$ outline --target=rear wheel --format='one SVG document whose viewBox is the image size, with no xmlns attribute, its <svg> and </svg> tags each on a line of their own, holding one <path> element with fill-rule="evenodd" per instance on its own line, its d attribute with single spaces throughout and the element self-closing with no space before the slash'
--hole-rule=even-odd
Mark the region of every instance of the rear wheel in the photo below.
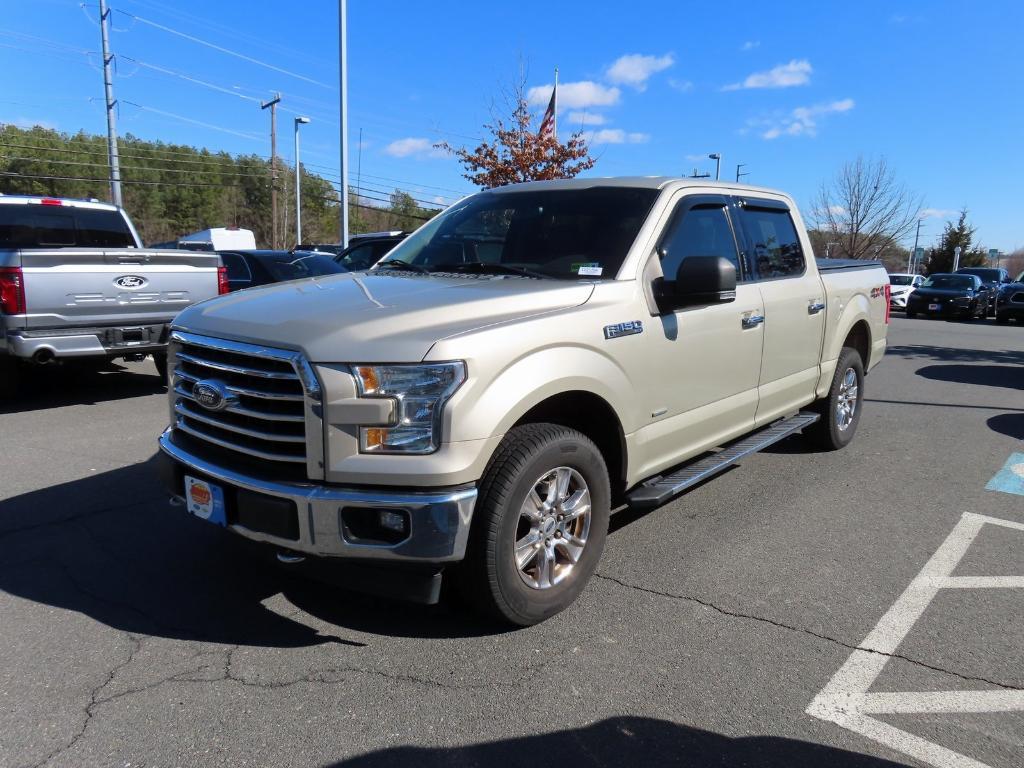
<svg viewBox="0 0 1024 768">
<path fill-rule="evenodd" d="M 0 397 L 13 397 L 17 395 L 19 391 L 22 374 L 21 363 L 16 359 L 6 356 L 0 356 Z"/>
<path fill-rule="evenodd" d="M 610 511 L 610 486 L 606 464 L 595 444 L 580 432 L 555 424 L 533 424 L 514 428 L 505 436 L 481 483 L 467 555 L 457 574 L 461 591 L 477 611 L 503 622 L 523 626 L 533 625 L 565 609 L 581 593 L 597 565 L 604 546 Z"/>
<path fill-rule="evenodd" d="M 858 351 L 849 347 L 844 347 L 838 359 L 836 369 L 828 395 L 817 403 L 817 408 L 822 418 L 808 431 L 810 436 L 818 445 L 826 450 L 839 450 L 851 442 L 858 426 L 864 394 L 864 374 L 863 363 Z"/>
</svg>

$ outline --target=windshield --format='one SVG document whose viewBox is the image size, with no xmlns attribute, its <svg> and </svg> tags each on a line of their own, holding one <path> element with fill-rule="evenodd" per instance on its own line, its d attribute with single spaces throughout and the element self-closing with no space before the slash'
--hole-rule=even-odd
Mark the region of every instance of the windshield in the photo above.
<svg viewBox="0 0 1024 768">
<path fill-rule="evenodd" d="M 997 283 L 1000 281 L 1001 275 L 999 269 L 989 269 L 979 268 L 977 269 L 965 269 L 957 270 L 958 274 L 970 275 L 974 275 L 978 277 L 984 282 Z"/>
<path fill-rule="evenodd" d="M 974 289 L 974 281 L 972 277 L 965 275 L 939 274 L 930 277 L 924 282 L 924 287 L 943 289 Z"/>
<path fill-rule="evenodd" d="M 587 189 L 571 189 L 497 193 L 487 192 L 470 197 L 427 224 L 390 252 L 384 262 L 399 261 L 431 271 L 448 270 L 518 274 L 564 279 L 615 278 L 657 195 L 659 190 L 617 187 L 596 187 Z"/>
<path fill-rule="evenodd" d="M 124 248 L 135 247 L 136 242 L 123 216 L 118 211 L 53 205 L 19 204 L 0 205 L 0 248 L 33 248 L 78 247 Z"/>
<path fill-rule="evenodd" d="M 898 286 L 903 286 L 912 285 L 912 275 L 890 275 L 889 277 L 891 285 Z"/>
<path fill-rule="evenodd" d="M 347 270 L 328 256 L 305 253 L 282 253 L 262 257 L 261 262 L 275 281 L 286 281 L 346 272 Z"/>
</svg>

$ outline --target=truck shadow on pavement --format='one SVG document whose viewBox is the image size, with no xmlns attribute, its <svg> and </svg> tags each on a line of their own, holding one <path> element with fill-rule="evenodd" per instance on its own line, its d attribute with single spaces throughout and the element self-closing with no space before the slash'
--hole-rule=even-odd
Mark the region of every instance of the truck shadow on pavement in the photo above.
<svg viewBox="0 0 1024 768">
<path fill-rule="evenodd" d="M 1024 413 L 1004 413 L 992 417 L 987 420 L 987 425 L 994 431 L 1016 439 L 1024 440 Z"/>
<path fill-rule="evenodd" d="M 916 371 L 917 375 L 930 380 L 950 382 L 955 383 L 1014 389 L 1024 389 L 1024 364 L 1019 366 L 1007 365 L 996 365 L 963 364 L 959 365 L 932 365 L 921 368 Z"/>
<path fill-rule="evenodd" d="M 985 350 L 961 348 L 940 347 L 929 345 L 903 345 L 901 346 L 889 346 L 886 351 L 886 356 L 897 356 L 909 359 L 918 359 L 939 362 L 981 363 L 987 363 L 1024 366 L 1024 352 L 1012 350 Z"/>
<path fill-rule="evenodd" d="M 755 737 L 735 738 L 658 719 L 639 717 L 614 717 L 585 728 L 451 748 L 398 747 L 374 752 L 334 764 L 334 768 L 389 768 L 407 765 L 422 768 L 446 768 L 450 766 L 632 766 L 742 766 L 746 768 L 809 766 L 829 766 L 833 768 L 895 768 L 903 764 L 813 743 L 778 737 Z"/>
<path fill-rule="evenodd" d="M 0 400 L 0 413 L 14 413 L 85 404 L 94 404 L 165 392 L 166 388 L 152 367 L 144 371 L 129 369 L 116 363 L 70 362 L 65 364 L 40 367 L 25 366 L 21 373 L 17 394 L 11 399 Z"/>
<path fill-rule="evenodd" d="M 293 576 L 277 566 L 264 548 L 190 516 L 181 508 L 170 507 L 157 479 L 154 459 L 16 496 L 0 502 L 0 548 L 5 552 L 0 567 L 0 590 L 33 602 L 81 613 L 120 631 L 177 639 L 237 645 L 291 648 L 333 643 L 360 646 L 365 643 L 341 637 L 343 628 L 389 635 L 425 637 L 477 636 L 494 633 L 485 624 L 443 607 L 412 606 L 350 594 L 333 587 Z M 262 603 L 281 592 L 289 602 L 329 625 L 320 631 L 271 610 Z"/>
</svg>

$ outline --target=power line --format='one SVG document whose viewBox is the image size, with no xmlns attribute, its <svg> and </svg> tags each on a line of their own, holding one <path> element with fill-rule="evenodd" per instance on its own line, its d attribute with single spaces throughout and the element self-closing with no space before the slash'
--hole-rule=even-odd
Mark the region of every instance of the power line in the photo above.
<svg viewBox="0 0 1024 768">
<path fill-rule="evenodd" d="M 315 85 L 332 90 L 333 86 L 321 82 L 297 73 L 278 67 L 197 37 L 119 9 L 115 9 L 119 13 L 133 19 L 138 22 L 190 41 L 248 62 Z"/>
<path fill-rule="evenodd" d="M 121 103 L 130 105 L 142 110 L 210 129 L 234 135 L 254 141 L 262 141 L 262 137 L 257 135 L 226 128 L 184 116 L 125 100 L 121 100 Z"/>
<path fill-rule="evenodd" d="M 239 93 L 232 89 L 214 84 L 186 74 L 181 72 L 155 65 L 121 54 L 119 58 L 133 63 L 141 67 L 153 70 L 195 84 L 248 101 L 258 103 L 261 101 L 257 98 Z"/>
</svg>

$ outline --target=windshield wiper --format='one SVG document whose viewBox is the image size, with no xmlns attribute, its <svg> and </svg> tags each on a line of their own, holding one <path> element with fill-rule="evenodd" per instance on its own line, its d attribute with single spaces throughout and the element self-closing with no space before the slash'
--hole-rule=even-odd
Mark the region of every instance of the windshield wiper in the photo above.
<svg viewBox="0 0 1024 768">
<path fill-rule="evenodd" d="M 373 268 L 376 270 L 387 268 L 393 268 L 417 272 L 423 274 L 430 274 L 430 270 L 418 265 L 399 259 L 389 259 L 378 264 Z"/>
<path fill-rule="evenodd" d="M 465 263 L 443 264 L 434 266 L 431 272 L 472 272 L 483 274 L 494 272 L 506 274 L 513 274 L 536 279 L 553 279 L 552 276 L 526 268 L 500 263 L 472 262 L 464 262 Z"/>
</svg>

